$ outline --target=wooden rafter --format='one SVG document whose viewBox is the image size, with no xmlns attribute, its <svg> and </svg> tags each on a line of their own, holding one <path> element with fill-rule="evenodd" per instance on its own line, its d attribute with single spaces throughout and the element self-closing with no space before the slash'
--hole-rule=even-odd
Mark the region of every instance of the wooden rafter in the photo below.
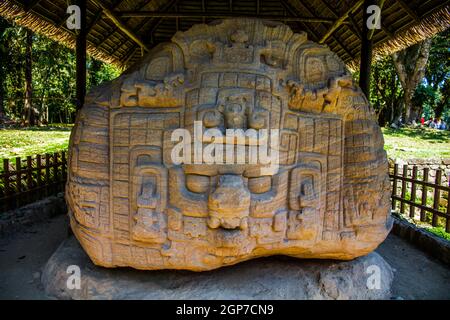
<svg viewBox="0 0 450 320">
<path fill-rule="evenodd" d="M 350 58 L 353 58 L 353 55 L 340 40 L 337 36 L 333 35 L 332 36 L 333 40 L 336 42 L 339 47 L 341 47 Z M 307 4 L 307 3 L 301 0 L 299 0 L 298 3 L 305 9 L 307 13 L 313 16 L 315 16 L 316 13 L 313 10 L 313 8 L 310 8 Z M 319 41 L 320 37 L 318 36 L 317 35 L 315 41 Z"/>
<path fill-rule="evenodd" d="M 348 13 L 349 14 L 357 10 L 364 2 L 364 0 L 358 0 L 351 8 L 347 9 L 347 11 L 338 19 L 336 21 L 329 29 L 319 42 L 321 44 L 325 42 L 334 32 L 337 28 L 343 24 L 348 17 Z"/>
<path fill-rule="evenodd" d="M 149 20 L 145 20 L 138 25 L 133 31 L 138 34 L 148 23 L 153 22 L 150 28 L 150 33 L 149 33 L 151 37 L 158 26 L 161 22 L 163 18 L 153 18 Z M 163 6 L 162 11 L 168 11 L 177 5 L 179 0 L 173 0 Z M 128 57 L 129 54 L 131 55 L 129 58 L 131 59 L 135 52 L 135 46 L 131 46 L 133 47 L 124 55 Z"/>
<path fill-rule="evenodd" d="M 249 18 L 256 18 L 256 17 L 275 20 L 293 21 L 297 21 L 313 23 L 334 23 L 334 19 L 327 18 L 315 17 L 286 16 L 280 15 L 260 15 L 235 13 L 223 12 L 191 12 L 187 13 L 167 12 L 143 11 L 125 11 L 116 14 L 119 16 L 125 18 L 137 17 L 168 18 Z"/>
<path fill-rule="evenodd" d="M 313 40 L 317 41 L 319 38 L 316 32 L 309 27 L 306 23 L 299 21 L 296 22 L 299 23 L 304 27 L 301 29 L 305 29 L 306 30 L 308 34 L 312 35 L 315 39 Z M 283 6 L 290 14 L 295 16 L 297 14 L 297 10 L 290 5 L 286 0 L 281 0 L 281 3 Z"/>
<path fill-rule="evenodd" d="M 94 17 L 89 24 L 86 29 L 87 34 L 89 34 L 92 29 L 98 22 L 102 17 L 103 14 L 103 10 L 101 8 L 95 15 Z"/>
<path fill-rule="evenodd" d="M 108 8 L 99 0 L 91 0 L 95 5 L 102 9 L 105 15 L 123 32 L 131 39 L 135 42 L 142 48 L 147 51 L 149 51 L 149 49 L 145 44 L 128 26 L 123 23 L 119 17 L 118 17 Z"/>
<path fill-rule="evenodd" d="M 28 12 L 33 9 L 36 5 L 38 5 L 41 0 L 30 0 L 32 1 L 28 1 L 28 2 L 25 6 L 25 11 Z"/>
<path fill-rule="evenodd" d="M 353 15 L 353 14 L 350 13 L 348 16 L 348 17 L 350 24 L 351 24 L 356 36 L 360 39 L 361 39 L 361 35 L 360 28 L 357 23 Z"/>
<path fill-rule="evenodd" d="M 319 0 L 328 10 L 333 16 L 335 19 L 339 19 L 339 15 L 336 13 L 337 11 L 333 6 L 326 1 L 324 0 Z M 351 17 L 350 19 L 350 13 L 348 16 L 350 24 L 348 26 L 351 32 L 356 35 L 360 40 L 361 38 L 361 37 L 359 33 L 359 30 L 355 24 L 350 21 Z M 384 0 L 380 0 L 383 1 L 384 3 Z"/>
<path fill-rule="evenodd" d="M 419 22 L 420 20 L 418 16 L 408 5 L 404 0 L 397 0 L 397 1 L 402 8 L 404 10 L 408 13 L 407 14 L 415 20 L 415 22 Z"/>
</svg>

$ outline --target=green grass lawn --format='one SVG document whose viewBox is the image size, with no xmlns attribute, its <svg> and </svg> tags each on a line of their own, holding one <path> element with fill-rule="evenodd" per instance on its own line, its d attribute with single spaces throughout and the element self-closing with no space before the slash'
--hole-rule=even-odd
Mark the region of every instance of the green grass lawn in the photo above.
<svg viewBox="0 0 450 320">
<path fill-rule="evenodd" d="M 385 142 L 385 149 L 389 157 L 395 159 L 399 158 L 403 159 L 420 158 L 432 158 L 436 159 L 443 158 L 450 158 L 450 131 L 446 131 L 423 128 L 404 128 L 397 130 L 389 128 L 382 128 Z"/>
<path fill-rule="evenodd" d="M 49 153 L 61 150 L 67 149 L 71 129 L 73 125 L 52 125 L 45 127 L 19 128 L 11 129 L 0 129 L 0 160 L 4 158 L 14 158 L 18 156 L 24 157 L 30 155 Z M 405 128 L 398 130 L 387 128 L 382 128 L 385 141 L 385 148 L 390 158 L 450 158 L 450 132 L 430 129 L 417 129 Z"/>
<path fill-rule="evenodd" d="M 21 157 L 25 157 L 29 155 L 51 153 L 62 150 L 66 150 L 68 147 L 68 143 L 72 125 L 53 125 L 45 127 L 15 128 L 0 129 L 0 167 L 3 167 L 2 159 L 7 158 L 11 159 L 19 156 Z"/>
</svg>

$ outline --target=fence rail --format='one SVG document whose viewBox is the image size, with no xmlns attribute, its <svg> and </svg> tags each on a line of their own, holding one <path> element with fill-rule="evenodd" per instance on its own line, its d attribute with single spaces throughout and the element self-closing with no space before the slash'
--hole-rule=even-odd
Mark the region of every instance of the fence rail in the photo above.
<svg viewBox="0 0 450 320">
<path fill-rule="evenodd" d="M 28 156 L 26 158 L 16 157 L 15 162 L 8 159 L 3 159 L 3 170 L 0 174 L 0 212 L 16 208 L 59 192 L 63 191 L 66 179 L 67 166 L 66 151 L 62 151 L 51 154 Z"/>
<path fill-rule="evenodd" d="M 67 169 L 66 150 L 50 154 L 31 156 L 24 158 L 17 157 L 14 162 L 7 159 L 3 160 L 3 172 L 0 172 L 0 212 L 16 208 L 64 190 Z M 399 165 L 395 164 L 390 170 L 390 175 L 392 183 L 392 209 L 397 210 L 403 215 L 408 214 L 410 218 L 436 226 L 441 226 L 445 228 L 446 232 L 450 232 L 450 208 L 448 204 L 450 196 L 450 187 L 442 184 L 442 170 L 436 170 L 434 181 L 430 181 L 430 168 L 425 168 L 419 172 L 418 167 L 405 165 L 399 171 Z"/>
<path fill-rule="evenodd" d="M 402 170 L 399 170 L 399 164 L 394 164 L 393 171 L 390 175 L 392 182 L 392 209 L 397 210 L 403 215 L 408 214 L 411 219 L 431 224 L 434 227 L 443 226 L 446 232 L 450 233 L 450 207 L 448 203 L 450 199 L 450 186 L 443 185 L 442 180 L 443 170 L 437 169 L 435 175 L 434 182 L 430 182 L 430 168 L 425 168 L 419 172 L 418 167 L 414 166 L 403 165 Z"/>
</svg>

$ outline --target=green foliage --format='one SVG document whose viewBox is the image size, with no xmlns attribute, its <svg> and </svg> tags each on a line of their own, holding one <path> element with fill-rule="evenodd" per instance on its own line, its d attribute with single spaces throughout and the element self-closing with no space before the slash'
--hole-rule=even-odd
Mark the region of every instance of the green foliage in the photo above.
<svg viewBox="0 0 450 320">
<path fill-rule="evenodd" d="M 391 56 L 387 56 L 372 65 L 372 74 L 370 86 L 371 93 L 370 98 L 370 102 L 379 116 L 380 122 L 383 126 L 386 122 L 392 122 L 401 115 L 401 107 L 399 108 L 403 95 L 403 90 L 397 75 L 393 61 Z"/>
<path fill-rule="evenodd" d="M 49 123 L 57 122 L 62 123 L 70 123 L 74 121 L 75 109 L 76 81 L 75 51 L 37 34 L 33 34 L 32 69 L 33 107 L 39 110 L 41 121 Z M 5 92 L 4 103 L 6 113 L 11 119 L 18 120 L 22 117 L 25 88 L 24 83 L 26 33 L 24 28 L 8 24 L 4 19 L 0 18 L 0 69 L 2 80 L 0 84 L 1 89 Z M 87 78 L 88 89 L 116 77 L 121 73 L 114 66 L 106 64 L 88 57 L 87 66 Z"/>
<path fill-rule="evenodd" d="M 425 74 L 424 78 L 416 89 L 413 100 L 413 102 L 419 111 L 419 118 L 422 114 L 428 119 L 431 117 L 442 117 L 445 122 L 450 123 L 450 50 L 449 46 L 450 40 L 450 29 L 447 30 L 433 37 Z M 370 102 L 379 116 L 380 125 L 396 122 L 401 115 L 404 107 L 402 103 L 403 91 L 391 56 L 386 56 L 372 64 L 371 93 Z"/>
<path fill-rule="evenodd" d="M 445 239 L 446 240 L 450 241 L 450 233 L 445 232 L 445 228 L 443 227 L 430 227 L 432 228 L 427 228 L 428 231 L 440 237 Z"/>
</svg>

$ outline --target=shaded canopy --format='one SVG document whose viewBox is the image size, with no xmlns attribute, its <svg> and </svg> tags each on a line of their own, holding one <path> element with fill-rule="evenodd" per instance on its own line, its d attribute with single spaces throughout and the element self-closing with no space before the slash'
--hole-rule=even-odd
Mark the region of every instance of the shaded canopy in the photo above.
<svg viewBox="0 0 450 320">
<path fill-rule="evenodd" d="M 352 69 L 357 68 L 361 46 L 362 0 L 230 0 L 226 1 L 214 0 L 195 1 L 191 0 L 87 0 L 87 52 L 92 56 L 105 62 L 112 63 L 122 68 L 127 68 L 137 61 L 145 52 L 160 42 L 169 41 L 178 30 L 185 31 L 195 24 L 210 22 L 219 18 L 234 17 L 257 17 L 285 22 L 296 32 L 305 30 L 311 40 L 326 44 Z M 400 50 L 450 27 L 450 1 L 434 0 L 379 0 L 378 5 L 382 8 L 381 28 L 373 31 L 374 56 L 382 56 Z M 71 47 L 75 45 L 76 33 L 66 27 L 67 7 L 71 2 L 66 0 L 1 0 L 0 5 L 0 16 Z"/>
</svg>

